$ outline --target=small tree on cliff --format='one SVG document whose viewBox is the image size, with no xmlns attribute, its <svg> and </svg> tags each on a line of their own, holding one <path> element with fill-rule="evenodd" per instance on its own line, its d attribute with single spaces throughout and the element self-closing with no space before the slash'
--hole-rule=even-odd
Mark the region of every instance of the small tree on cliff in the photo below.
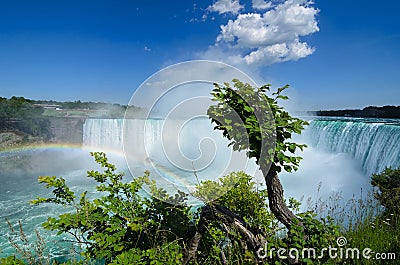
<svg viewBox="0 0 400 265">
<path fill-rule="evenodd" d="M 295 238 L 300 240 L 297 244 L 305 245 L 306 233 L 313 233 L 319 237 L 323 233 L 334 234 L 334 230 L 306 214 L 303 221 L 294 214 L 286 204 L 283 195 L 283 188 L 277 174 L 283 170 L 288 172 L 297 171 L 301 157 L 294 155 L 297 149 L 303 150 L 304 145 L 289 141 L 293 133 L 300 134 L 307 122 L 292 116 L 280 106 L 278 101 L 288 99 L 288 97 L 281 94 L 288 86 L 281 87 L 269 97 L 266 93 L 270 91 L 270 85 L 265 85 L 259 88 L 255 88 L 238 80 L 233 79 L 233 89 L 228 82 L 223 85 L 214 84 L 215 88 L 212 94 L 217 104 L 212 106 L 208 110 L 208 114 L 212 122 L 216 124 L 215 129 L 221 130 L 224 136 L 230 140 L 230 144 L 234 150 L 246 150 L 248 157 L 255 158 L 264 176 L 267 189 L 267 194 L 270 210 L 279 221 L 286 226 L 292 234 L 296 234 Z M 260 224 L 252 224 L 243 219 L 239 211 L 217 199 L 213 202 L 209 202 L 202 209 L 195 235 L 191 238 L 185 255 L 184 264 L 195 258 L 200 243 L 210 225 L 217 223 L 223 226 L 225 230 L 236 231 L 237 235 L 234 240 L 239 240 L 242 246 L 252 252 L 253 262 L 261 263 L 258 253 L 268 240 L 265 231 L 260 230 Z M 203 187 L 200 186 L 200 198 L 203 191 L 212 190 L 213 186 L 202 182 Z M 320 242 L 321 237 L 312 242 L 322 246 L 325 242 Z"/>
<path fill-rule="evenodd" d="M 297 118 L 293 117 L 279 105 L 278 100 L 285 100 L 289 98 L 281 94 L 288 86 L 280 88 L 269 97 L 265 92 L 270 91 L 270 85 L 268 84 L 258 88 L 253 88 L 250 84 L 245 84 L 234 78 L 233 83 L 233 88 L 226 82 L 223 87 L 216 83 L 212 94 L 217 104 L 209 108 L 208 114 L 212 121 L 216 125 L 215 129 L 222 130 L 224 135 L 231 141 L 230 145 L 233 145 L 234 150 L 247 150 L 248 156 L 255 158 L 264 176 L 268 194 L 269 206 L 274 215 L 288 228 L 297 218 L 287 206 L 285 203 L 283 195 L 283 188 L 278 177 L 278 173 L 283 169 L 288 172 L 297 171 L 301 157 L 294 155 L 297 148 L 303 150 L 304 145 L 289 141 L 293 133 L 300 134 L 307 122 Z M 235 118 L 239 115 L 240 121 Z"/>
</svg>

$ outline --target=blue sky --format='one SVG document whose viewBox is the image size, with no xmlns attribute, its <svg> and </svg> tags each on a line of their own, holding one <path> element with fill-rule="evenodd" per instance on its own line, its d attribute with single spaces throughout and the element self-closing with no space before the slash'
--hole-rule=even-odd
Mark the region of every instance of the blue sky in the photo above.
<svg viewBox="0 0 400 265">
<path fill-rule="evenodd" d="M 98 101 L 127 104 L 134 90 L 153 73 L 171 64 L 194 59 L 208 59 L 226 62 L 239 68 L 259 82 L 271 83 L 275 86 L 290 84 L 293 101 L 298 109 L 319 109 L 360 108 L 370 105 L 400 105 L 400 22 L 398 18 L 399 2 L 394 0 L 381 1 L 339 0 L 333 1 L 317 0 L 313 3 L 306 0 L 283 0 L 275 1 L 253 0 L 219 0 L 137 1 L 107 0 L 88 1 L 0 0 L 0 96 L 7 97 L 15 95 L 35 99 Z"/>
</svg>

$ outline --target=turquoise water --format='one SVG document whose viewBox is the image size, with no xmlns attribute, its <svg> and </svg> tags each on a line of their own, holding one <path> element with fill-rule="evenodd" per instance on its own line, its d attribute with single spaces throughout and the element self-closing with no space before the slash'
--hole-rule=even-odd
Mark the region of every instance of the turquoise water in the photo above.
<svg viewBox="0 0 400 265">
<path fill-rule="evenodd" d="M 0 153 L 0 157 L 1 161 L 0 166 L 0 231 L 0 247 L 1 251 L 0 256 L 6 256 L 15 252 L 8 241 L 10 236 L 18 240 L 18 233 L 12 233 L 5 219 L 10 221 L 16 231 L 19 231 L 18 220 L 21 222 L 24 232 L 27 236 L 30 242 L 33 243 L 37 240 L 34 229 L 37 229 L 43 236 L 48 244 L 48 250 L 52 256 L 58 256 L 69 252 L 65 243 L 63 237 L 57 237 L 53 234 L 43 230 L 40 225 L 43 222 L 50 216 L 56 215 L 65 211 L 66 209 L 49 205 L 32 206 L 28 202 L 38 196 L 47 196 L 51 194 L 37 181 L 39 175 L 52 175 L 63 176 L 75 189 L 80 190 L 85 187 L 89 188 L 92 184 L 90 181 L 81 177 L 84 173 L 84 166 L 91 163 L 88 153 L 72 149 L 64 150 L 45 149 L 39 148 L 40 149 L 19 150 Z"/>
</svg>

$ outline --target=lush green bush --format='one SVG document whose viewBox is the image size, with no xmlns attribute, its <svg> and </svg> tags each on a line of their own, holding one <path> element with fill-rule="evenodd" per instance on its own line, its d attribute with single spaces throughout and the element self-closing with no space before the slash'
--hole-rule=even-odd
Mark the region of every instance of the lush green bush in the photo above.
<svg viewBox="0 0 400 265">
<path fill-rule="evenodd" d="M 373 174 L 371 184 L 379 189 L 375 194 L 376 199 L 381 203 L 381 205 L 385 207 L 385 215 L 396 214 L 400 214 L 400 168 L 396 169 L 386 168 L 381 174 Z"/>
<path fill-rule="evenodd" d="M 33 136 L 37 136 L 46 139 L 50 138 L 50 123 L 47 118 L 42 116 L 43 110 L 42 108 L 34 106 L 31 100 L 26 99 L 22 97 L 13 97 L 9 99 L 4 98 L 0 98 L 0 130 L 17 130 Z"/>
<path fill-rule="evenodd" d="M 49 177 L 40 177 L 38 182 L 45 183 L 47 188 L 52 188 L 54 196 L 49 198 L 38 198 L 31 202 L 35 204 L 46 203 L 53 203 L 73 207 L 73 212 L 63 214 L 56 218 L 49 218 L 43 225 L 46 229 L 72 235 L 74 243 L 84 246 L 83 255 L 89 259 L 96 259 L 110 262 L 117 258 L 118 262 L 132 256 L 145 260 L 152 259 L 164 260 L 168 256 L 161 250 L 165 245 L 176 250 L 184 247 L 184 243 L 193 232 L 194 222 L 189 208 L 184 203 L 187 198 L 186 194 L 180 193 L 170 196 L 163 190 L 156 187 L 155 183 L 149 180 L 149 173 L 145 172 L 144 176 L 136 178 L 128 182 L 123 181 L 123 173 L 117 173 L 114 165 L 109 163 L 104 153 L 92 153 L 97 163 L 103 167 L 104 171 L 88 171 L 88 177 L 93 179 L 98 183 L 96 187 L 101 196 L 94 199 L 88 199 L 85 192 L 78 197 L 68 186 L 63 178 Z M 146 198 L 139 193 L 144 185 L 149 186 L 152 192 L 153 199 Z M 171 258 L 179 261 L 179 252 Z M 169 204 L 164 201 L 174 202 L 176 204 Z"/>
<path fill-rule="evenodd" d="M 262 244 L 255 252 L 246 246 L 246 239 L 238 228 L 229 227 L 219 220 L 215 220 L 209 224 L 207 232 L 203 237 L 203 245 L 199 250 L 202 254 L 197 259 L 200 264 L 255 264 L 261 262 L 268 264 L 291 264 L 289 259 L 283 259 L 278 256 L 277 249 L 284 249 L 288 254 L 290 249 L 295 248 L 301 252 L 303 248 L 314 248 L 318 256 L 323 248 L 336 245 L 336 240 L 340 236 L 338 227 L 331 218 L 319 218 L 311 211 L 297 214 L 303 222 L 292 225 L 288 231 L 283 227 L 269 209 L 267 203 L 267 193 L 265 188 L 256 184 L 251 176 L 241 172 L 234 172 L 216 181 L 205 181 L 198 185 L 197 196 L 204 198 L 220 193 L 220 197 L 210 204 L 229 208 L 237 217 L 243 219 L 250 233 L 254 233 L 259 237 L 263 237 Z M 343 261 L 339 259 L 331 260 L 327 254 L 321 259 L 299 256 L 298 262 L 310 264 L 338 264 Z M 292 198 L 288 201 L 291 210 L 298 211 L 300 206 L 299 202 Z M 231 187 L 234 182 L 234 187 L 230 189 L 226 187 Z M 222 256 L 226 258 L 225 263 Z M 214 260 L 210 261 L 211 256 Z M 274 247 L 275 251 L 271 251 Z"/>
<path fill-rule="evenodd" d="M 8 256 L 10 257 L 0 258 L 0 264 L 5 265 L 24 265 L 26 264 L 23 260 L 19 259 L 14 256 Z"/>
</svg>

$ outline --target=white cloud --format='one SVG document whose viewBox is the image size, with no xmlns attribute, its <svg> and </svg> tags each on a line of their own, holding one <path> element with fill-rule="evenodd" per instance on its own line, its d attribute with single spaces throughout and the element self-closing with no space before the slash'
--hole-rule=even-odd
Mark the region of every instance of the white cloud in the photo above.
<svg viewBox="0 0 400 265">
<path fill-rule="evenodd" d="M 249 65 L 254 64 L 258 65 L 268 63 L 266 64 L 271 64 L 284 61 L 297 60 L 306 57 L 314 52 L 313 48 L 309 47 L 307 43 L 298 41 L 298 39 L 294 41 L 289 43 L 280 43 L 260 48 L 248 54 L 243 57 L 244 61 Z"/>
<path fill-rule="evenodd" d="M 207 59 L 218 59 L 239 65 L 250 65 L 262 66 L 269 65 L 274 63 L 300 59 L 311 55 L 315 49 L 305 42 L 301 42 L 301 37 L 306 36 L 319 31 L 316 15 L 318 14 L 318 9 L 314 8 L 309 0 L 287 0 L 271 9 L 261 13 L 256 12 L 244 14 L 239 14 L 236 19 L 228 21 L 225 25 L 221 25 L 221 30 L 214 45 L 210 47 L 204 54 Z M 252 1 L 257 2 L 258 6 L 269 3 L 264 1 Z"/>
<path fill-rule="evenodd" d="M 263 10 L 271 8 L 273 5 L 272 6 L 272 1 L 256 0 L 252 0 L 252 5 L 254 9 L 256 9 Z"/>
<path fill-rule="evenodd" d="M 207 10 L 217 12 L 220 14 L 227 13 L 238 14 L 239 12 L 243 7 L 244 6 L 240 5 L 239 0 L 217 0 L 214 4 L 209 6 L 207 9 Z"/>
</svg>

